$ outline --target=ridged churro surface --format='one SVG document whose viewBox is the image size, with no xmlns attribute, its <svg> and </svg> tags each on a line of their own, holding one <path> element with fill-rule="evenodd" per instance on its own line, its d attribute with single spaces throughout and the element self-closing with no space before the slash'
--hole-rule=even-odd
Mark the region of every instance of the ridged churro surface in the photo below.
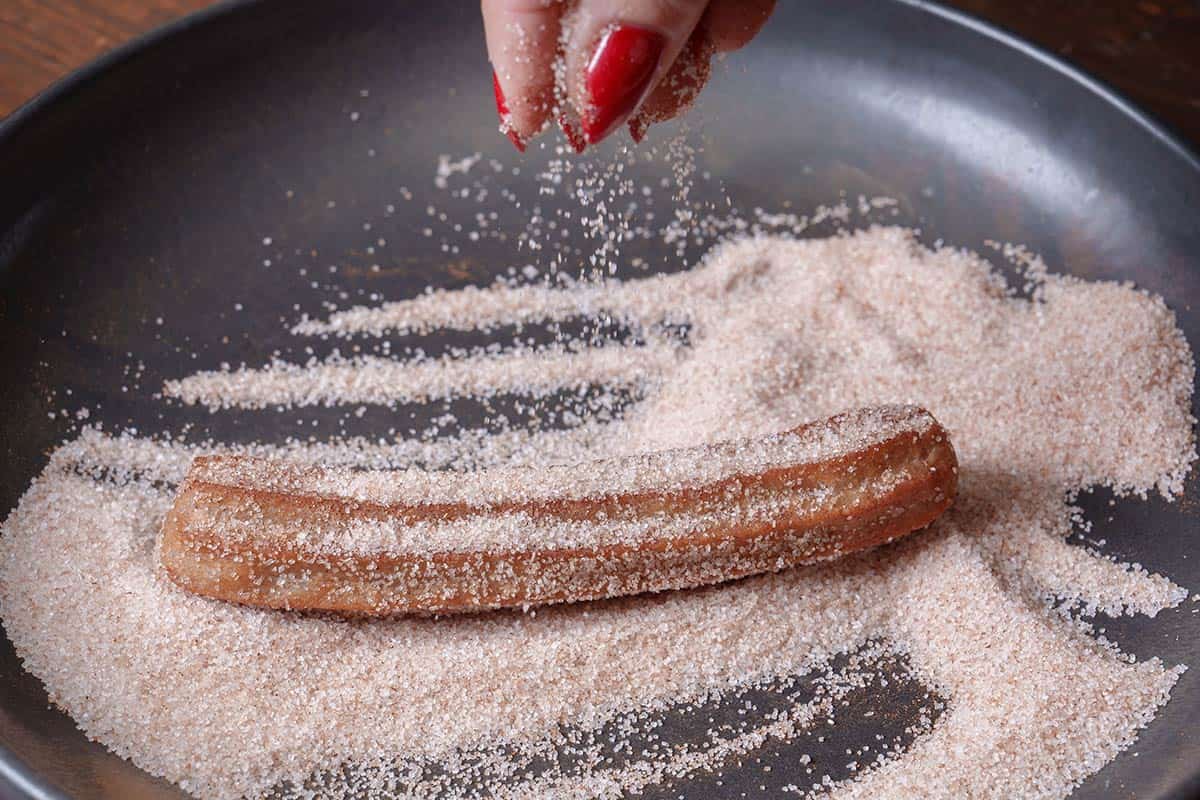
<svg viewBox="0 0 1200 800">
<path fill-rule="evenodd" d="M 571 465 L 445 473 L 412 470 L 355 472 L 238 456 L 197 458 L 163 527 L 160 555 L 170 577 L 191 592 L 250 605 L 374 614 L 457 611 L 591 599 L 694 586 L 835 558 L 898 538 L 931 522 L 953 501 L 957 460 L 946 433 L 927 411 L 912 407 L 882 407 L 849 412 L 777 435 Z"/>
</svg>

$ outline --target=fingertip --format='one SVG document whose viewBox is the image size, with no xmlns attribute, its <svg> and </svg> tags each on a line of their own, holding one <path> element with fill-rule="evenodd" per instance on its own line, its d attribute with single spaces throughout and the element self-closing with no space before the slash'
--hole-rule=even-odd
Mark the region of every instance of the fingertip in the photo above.
<svg viewBox="0 0 1200 800">
<path fill-rule="evenodd" d="M 668 43 L 667 37 L 655 30 L 622 23 L 606 31 L 597 46 L 588 66 L 584 84 L 587 99 L 585 108 L 581 115 L 584 133 L 589 143 L 596 144 L 622 125 L 641 103 L 651 89 Z"/>
<path fill-rule="evenodd" d="M 644 139 L 649 127 L 650 123 L 641 112 L 628 121 L 628 130 L 633 141 L 640 144 Z"/>
<path fill-rule="evenodd" d="M 584 134 L 589 143 L 598 143 L 613 131 L 625 126 L 661 83 L 702 16 L 708 0 L 580 0 L 564 18 L 564 29 L 570 32 L 565 50 L 564 74 L 567 99 L 579 116 Z"/>
<path fill-rule="evenodd" d="M 703 29 L 697 27 L 667 74 L 656 86 L 639 110 L 629 121 L 628 129 L 635 142 L 643 141 L 649 125 L 672 119 L 690 108 L 707 82 L 711 72 L 711 58 L 715 51 Z"/>
<path fill-rule="evenodd" d="M 560 28 L 560 9 L 558 4 L 546 4 L 536 0 L 483 0 L 482 4 L 488 52 L 493 68 L 493 89 L 501 130 L 520 151 L 545 128 L 554 104 L 553 65 Z"/>
<path fill-rule="evenodd" d="M 494 97 L 500 122 L 500 129 L 509 139 L 517 150 L 521 153 L 525 152 L 526 146 L 525 139 L 512 127 L 512 116 L 497 75 L 493 68 L 492 75 Z"/>
<path fill-rule="evenodd" d="M 579 126 L 565 114 L 561 114 L 558 119 L 559 125 L 573 150 L 578 154 L 583 153 L 587 146 L 587 140 Z"/>
</svg>

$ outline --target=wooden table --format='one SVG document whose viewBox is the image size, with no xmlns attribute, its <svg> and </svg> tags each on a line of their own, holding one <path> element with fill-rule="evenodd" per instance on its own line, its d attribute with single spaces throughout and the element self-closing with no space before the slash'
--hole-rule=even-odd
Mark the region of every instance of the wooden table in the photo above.
<svg viewBox="0 0 1200 800">
<path fill-rule="evenodd" d="M 952 4 L 997 23 L 1061 55 L 1109 83 L 1200 145 L 1200 0 L 948 0 Z M 212 0 L 0 0 L 0 118 L 55 80 L 133 36 L 207 4 Z"/>
</svg>

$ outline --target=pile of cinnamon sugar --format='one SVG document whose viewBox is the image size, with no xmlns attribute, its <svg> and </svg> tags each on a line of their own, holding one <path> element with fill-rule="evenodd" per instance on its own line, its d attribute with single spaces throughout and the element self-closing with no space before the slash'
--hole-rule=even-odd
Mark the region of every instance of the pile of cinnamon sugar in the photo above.
<svg viewBox="0 0 1200 800">
<path fill-rule="evenodd" d="M 206 800 L 276 793 L 290 797 L 618 797 L 693 780 L 715 783 L 787 743 L 805 749 L 787 763 L 787 791 L 837 797 L 1063 797 L 1130 745 L 1164 702 L 1185 667 L 1131 658 L 1063 609 L 1153 616 L 1186 600 L 1186 591 L 1166 578 L 1066 542 L 1078 512 L 1067 499 L 1084 486 L 1108 485 L 1121 494 L 1176 496 L 1195 456 L 1190 405 L 1194 368 L 1190 349 L 1162 300 L 1129 286 L 1059 277 L 1033 261 L 1031 297 L 1018 296 L 977 254 L 922 246 L 904 229 L 881 227 L 826 239 L 744 238 L 716 247 L 700 265 L 676 275 L 558 287 L 499 287 L 435 293 L 304 322 L 294 335 L 360 338 L 401 330 L 469 329 L 588 313 L 612 316 L 634 331 L 615 358 L 587 342 L 472 352 L 472 371 L 445 360 L 345 359 L 186 375 L 164 387 L 165 402 L 203 403 L 214 409 L 388 402 L 446 394 L 600 386 L 635 399 L 622 411 L 557 430 L 466 431 L 431 439 L 195 447 L 90 429 L 60 448 L 4 524 L 0 547 L 0 616 L 25 665 L 90 738 Z M 155 559 L 155 537 L 176 485 L 196 452 L 252 452 L 313 464 L 468 469 L 502 464 L 532 468 L 773 433 L 850 408 L 888 403 L 922 405 L 949 429 L 961 462 L 956 506 L 921 536 L 863 556 L 700 590 L 529 611 L 446 618 L 363 621 L 260 611 L 189 596 L 164 577 Z M 895 736 L 880 734 L 844 757 L 816 752 L 856 696 L 889 693 L 903 682 L 896 669 L 928 694 Z M 691 719 L 685 737 L 662 720 Z M 721 722 L 712 708 L 739 709 Z"/>
</svg>

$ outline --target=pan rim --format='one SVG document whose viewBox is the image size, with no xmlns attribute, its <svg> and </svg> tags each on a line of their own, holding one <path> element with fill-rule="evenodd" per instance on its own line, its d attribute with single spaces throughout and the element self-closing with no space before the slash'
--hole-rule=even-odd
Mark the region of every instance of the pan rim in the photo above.
<svg viewBox="0 0 1200 800">
<path fill-rule="evenodd" d="M 1071 64 L 1052 52 L 974 14 L 950 7 L 937 0 L 888 0 L 888 2 L 924 13 L 1007 48 L 1076 84 L 1136 125 L 1168 150 L 1200 180 L 1200 142 L 1193 144 L 1169 123 L 1142 108 L 1121 91 L 1085 70 Z M 138 35 L 59 78 L 0 120 L 0 154 L 25 130 L 33 126 L 52 108 L 71 101 L 88 90 L 102 75 L 148 50 L 215 20 L 245 9 L 266 4 L 276 0 L 218 0 L 213 4 Z M 47 781 L 4 744 L 0 742 L 0 794 L 7 790 L 23 800 L 69 800 L 68 796 Z M 1199 771 L 1163 800 L 1183 800 L 1200 797 L 1200 775 Z"/>
</svg>

